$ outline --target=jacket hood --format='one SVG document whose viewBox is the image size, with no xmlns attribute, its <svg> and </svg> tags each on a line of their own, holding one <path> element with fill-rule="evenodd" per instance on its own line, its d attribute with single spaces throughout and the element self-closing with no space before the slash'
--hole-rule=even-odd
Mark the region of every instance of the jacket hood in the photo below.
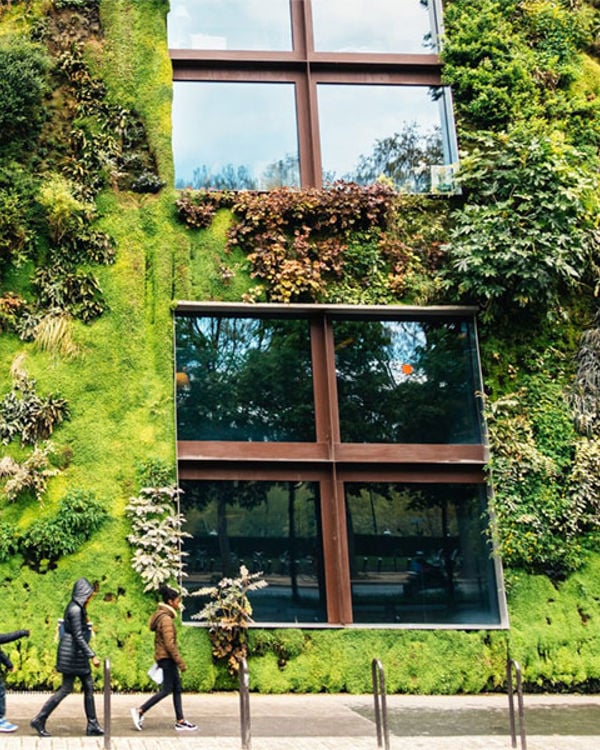
<svg viewBox="0 0 600 750">
<path fill-rule="evenodd" d="M 83 607 L 90 596 L 95 591 L 93 586 L 84 576 L 75 582 L 72 592 L 72 600 Z"/>
<path fill-rule="evenodd" d="M 175 618 L 177 613 L 173 608 L 168 605 L 164 603 L 160 603 L 156 611 L 151 615 L 149 623 L 149 627 L 151 631 L 155 631 L 160 617 L 167 615 L 172 618 Z"/>
</svg>

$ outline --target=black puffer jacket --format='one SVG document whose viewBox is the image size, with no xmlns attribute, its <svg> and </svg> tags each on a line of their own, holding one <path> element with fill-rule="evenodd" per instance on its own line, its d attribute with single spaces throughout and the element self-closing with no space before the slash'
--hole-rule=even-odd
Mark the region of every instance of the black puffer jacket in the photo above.
<svg viewBox="0 0 600 750">
<path fill-rule="evenodd" d="M 13 631 L 8 633 L 0 634 L 0 644 L 5 644 L 30 635 L 30 631 L 23 629 L 24 630 Z M 6 653 L 0 649 L 0 664 L 10 670 L 14 667 L 10 659 Z"/>
<path fill-rule="evenodd" d="M 93 585 L 85 578 L 81 578 L 74 584 L 71 600 L 64 611 L 64 634 L 60 640 L 57 655 L 57 670 L 63 674 L 83 675 L 91 673 L 89 661 L 95 654 L 88 644 L 89 632 L 85 604 L 93 592 Z"/>
</svg>

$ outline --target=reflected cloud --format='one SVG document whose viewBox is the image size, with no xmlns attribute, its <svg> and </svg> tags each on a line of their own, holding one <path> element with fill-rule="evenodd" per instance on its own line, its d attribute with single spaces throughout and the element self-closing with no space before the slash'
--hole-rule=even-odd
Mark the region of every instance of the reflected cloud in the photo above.
<svg viewBox="0 0 600 750">
<path fill-rule="evenodd" d="M 169 47 L 176 49 L 287 50 L 292 49 L 291 25 L 289 11 L 289 0 L 171 0 L 171 8 L 168 18 L 168 35 Z"/>
</svg>

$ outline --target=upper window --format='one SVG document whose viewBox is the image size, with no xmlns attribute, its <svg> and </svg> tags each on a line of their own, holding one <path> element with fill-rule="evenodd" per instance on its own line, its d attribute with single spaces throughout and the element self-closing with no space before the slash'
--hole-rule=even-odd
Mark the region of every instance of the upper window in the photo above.
<svg viewBox="0 0 600 750">
<path fill-rule="evenodd" d="M 175 314 L 177 438 L 181 506 L 186 519 L 186 586 L 192 591 L 246 566 L 264 572 L 270 586 L 253 597 L 254 617 L 260 623 L 432 625 L 455 627 L 497 627 L 506 621 L 500 571 L 488 534 L 487 491 L 484 467 L 487 453 L 481 422 L 481 384 L 473 310 L 466 308 L 348 307 L 344 306 L 181 303 Z M 186 617 L 202 602 L 192 598 Z"/>
<path fill-rule="evenodd" d="M 439 0 L 251 0 L 173 0 L 169 17 L 169 42 L 174 71 L 173 138 L 176 185 L 181 188 L 267 189 L 279 186 L 323 186 L 340 179 L 366 184 L 384 176 L 401 189 L 409 192 L 450 191 L 450 174 L 457 157 L 449 89 L 441 85 L 441 67 L 437 52 Z"/>
</svg>

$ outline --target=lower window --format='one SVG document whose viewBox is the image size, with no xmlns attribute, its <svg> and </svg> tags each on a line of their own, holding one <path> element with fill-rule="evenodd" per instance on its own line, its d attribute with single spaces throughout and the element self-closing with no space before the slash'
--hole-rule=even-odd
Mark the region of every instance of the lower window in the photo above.
<svg viewBox="0 0 600 750">
<path fill-rule="evenodd" d="M 490 546 L 485 531 L 488 525 L 486 517 L 485 488 L 481 485 L 386 484 L 346 483 L 346 504 L 353 618 L 355 623 L 494 624 L 499 618 L 495 575 Z"/>
<path fill-rule="evenodd" d="M 190 592 L 215 583 L 224 576 L 236 576 L 242 563 L 252 572 L 262 571 L 269 586 L 252 593 L 253 618 L 258 622 L 327 622 L 320 524 L 319 484 L 314 482 L 197 481 L 182 483 L 183 494 L 181 504 L 182 510 L 187 519 L 186 530 L 193 535 L 185 543 L 187 573 L 186 586 Z M 199 610 L 205 601 L 200 597 L 187 598 L 185 614 L 186 619 Z"/>
<path fill-rule="evenodd" d="M 327 624 L 327 596 L 339 597 L 347 576 L 335 579 L 338 561 L 348 560 L 353 624 L 366 624 L 460 626 L 492 626 L 500 624 L 496 572 L 487 532 L 485 485 L 344 482 L 347 536 L 333 544 L 333 560 L 325 561 L 323 538 L 323 513 L 328 513 L 327 498 L 321 498 L 320 482 L 290 481 L 217 481 L 183 480 L 181 508 L 186 520 L 185 530 L 192 535 L 185 540 L 186 586 L 190 592 L 218 582 L 224 576 L 236 576 L 242 563 L 252 572 L 262 571 L 269 586 L 250 595 L 256 623 L 290 623 L 306 625 Z M 188 621 L 206 602 L 200 597 L 189 597 L 184 616 Z"/>
</svg>

